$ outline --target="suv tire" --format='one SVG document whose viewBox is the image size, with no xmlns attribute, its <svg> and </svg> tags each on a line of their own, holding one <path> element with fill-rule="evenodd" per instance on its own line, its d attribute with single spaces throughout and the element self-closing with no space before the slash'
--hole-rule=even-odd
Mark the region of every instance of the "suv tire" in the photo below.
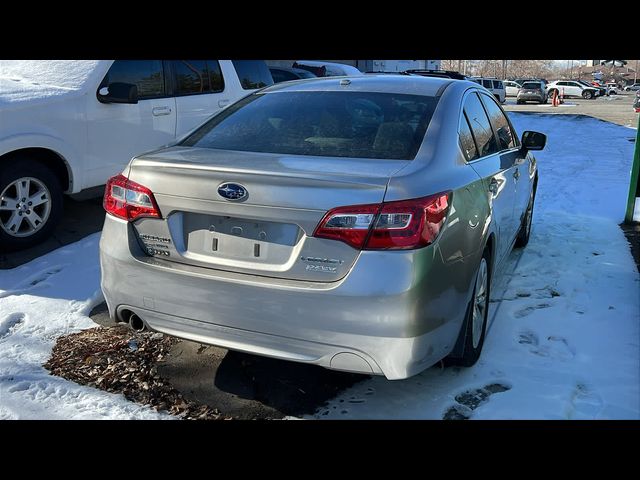
<svg viewBox="0 0 640 480">
<path fill-rule="evenodd" d="M 52 171 L 41 163 L 25 157 L 15 157 L 11 164 L 5 164 L 0 167 L 0 246 L 4 250 L 15 250 L 29 247 L 41 242 L 49 237 L 61 218 L 63 209 L 63 201 L 62 188 L 60 181 Z"/>
</svg>

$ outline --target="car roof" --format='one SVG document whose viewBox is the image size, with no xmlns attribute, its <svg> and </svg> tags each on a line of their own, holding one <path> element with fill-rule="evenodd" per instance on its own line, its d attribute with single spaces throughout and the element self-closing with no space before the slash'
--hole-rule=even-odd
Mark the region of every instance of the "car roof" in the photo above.
<svg viewBox="0 0 640 480">
<path fill-rule="evenodd" d="M 357 76 L 342 76 L 324 77 L 300 80 L 292 84 L 282 83 L 273 85 L 262 90 L 261 93 L 271 93 L 289 91 L 350 91 L 377 92 L 420 95 L 429 96 L 438 96 L 450 83 L 463 81 L 436 77 L 410 76 L 398 74 L 386 74 L 380 75 L 372 74 Z"/>
</svg>

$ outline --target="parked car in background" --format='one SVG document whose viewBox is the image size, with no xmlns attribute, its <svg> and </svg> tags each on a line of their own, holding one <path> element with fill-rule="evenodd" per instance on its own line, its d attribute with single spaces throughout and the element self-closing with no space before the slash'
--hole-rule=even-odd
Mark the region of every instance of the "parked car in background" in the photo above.
<svg viewBox="0 0 640 480">
<path fill-rule="evenodd" d="M 286 81 L 296 80 L 308 78 L 316 78 L 316 75 L 311 72 L 307 70 L 297 68 L 277 67 L 269 67 L 274 83 L 278 83 Z"/>
<path fill-rule="evenodd" d="M 345 64 L 317 61 L 299 60 L 293 63 L 292 68 L 308 70 L 318 77 L 333 76 L 358 75 L 363 75 L 363 73 L 355 67 Z"/>
<path fill-rule="evenodd" d="M 602 85 L 595 85 L 583 80 L 573 80 L 573 82 L 577 82 L 582 85 L 586 87 L 591 87 L 596 89 L 597 91 L 597 96 L 602 97 L 607 95 L 608 91 L 606 87 Z"/>
<path fill-rule="evenodd" d="M 134 155 L 165 145 L 182 136 L 231 103 L 257 89 L 273 84 L 272 76 L 263 60 L 100 60 L 96 61 L 0 61 L 0 246 L 3 250 L 30 246 L 48 237 L 61 217 L 63 208 L 63 193 L 74 194 L 105 184 L 107 179 L 121 170 Z"/>
<path fill-rule="evenodd" d="M 512 96 L 517 96 L 519 91 L 522 86 L 523 85 L 516 83 L 518 82 L 510 81 L 504 81 L 505 91 L 505 93 L 507 97 Z"/>
<path fill-rule="evenodd" d="M 607 90 L 607 95 L 617 95 L 618 93 L 618 85 L 614 82 L 608 82 L 610 83 L 606 83 L 605 86 Z"/>
<path fill-rule="evenodd" d="M 505 103 L 506 99 L 506 91 L 502 80 L 494 78 L 470 77 L 470 80 L 475 82 L 481 85 L 491 92 L 500 103 Z"/>
<path fill-rule="evenodd" d="M 513 80 L 517 83 L 521 85 L 525 82 L 527 81 L 531 81 L 540 82 L 547 88 L 549 82 L 545 79 L 532 77 L 523 77 L 525 78 L 520 78 Z"/>
<path fill-rule="evenodd" d="M 600 91 L 595 87 L 582 85 L 581 83 L 570 81 L 555 81 L 548 84 L 547 89 L 548 96 L 552 96 L 555 90 L 560 95 L 564 95 L 564 97 L 581 97 L 587 99 L 592 99 L 596 97 Z"/>
<path fill-rule="evenodd" d="M 517 98 L 517 104 L 522 104 L 530 101 L 534 101 L 541 104 L 547 103 L 547 94 L 543 84 L 538 81 L 526 81 L 522 86 L 518 93 Z"/>
<path fill-rule="evenodd" d="M 640 83 L 633 83 L 635 84 L 628 85 L 624 87 L 624 91 L 636 91 L 640 90 Z"/>
<path fill-rule="evenodd" d="M 101 284 L 111 318 L 179 337 L 241 351 L 341 370 L 402 379 L 416 374 L 447 356 L 454 362 L 467 367 L 478 361 L 486 334 L 491 291 L 513 246 L 526 246 L 530 233 L 538 176 L 536 161 L 530 151 L 543 149 L 547 137 L 537 132 L 523 132 L 522 142 L 494 96 L 473 82 L 403 75 L 365 75 L 342 78 L 326 78 L 274 85 L 237 102 L 171 147 L 135 157 L 123 172 L 109 180 L 105 193 L 106 219 L 100 242 Z"/>
</svg>

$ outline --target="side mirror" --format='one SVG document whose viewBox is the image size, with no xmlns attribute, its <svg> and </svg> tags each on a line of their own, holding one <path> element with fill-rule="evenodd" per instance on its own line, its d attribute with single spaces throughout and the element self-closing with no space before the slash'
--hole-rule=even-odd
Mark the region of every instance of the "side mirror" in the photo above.
<svg viewBox="0 0 640 480">
<path fill-rule="evenodd" d="M 114 82 L 105 87 L 100 88 L 97 93 L 97 99 L 102 103 L 138 104 L 138 93 L 137 86 L 133 84 L 117 82 Z"/>
<path fill-rule="evenodd" d="M 541 150 L 545 148 L 547 138 L 545 134 L 533 131 L 525 131 L 522 135 L 521 144 L 522 142 L 522 148 L 526 150 Z"/>
</svg>

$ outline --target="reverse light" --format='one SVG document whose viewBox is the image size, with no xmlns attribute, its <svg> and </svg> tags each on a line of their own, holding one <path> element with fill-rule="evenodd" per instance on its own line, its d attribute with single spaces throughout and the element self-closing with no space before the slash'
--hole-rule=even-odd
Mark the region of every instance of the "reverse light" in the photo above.
<svg viewBox="0 0 640 480">
<path fill-rule="evenodd" d="M 107 182 L 104 195 L 103 206 L 107 213 L 129 221 L 142 217 L 146 217 L 161 218 L 161 214 L 154 197 L 150 189 L 128 179 L 121 174 L 110 178 Z"/>
<path fill-rule="evenodd" d="M 411 249 L 421 248 L 434 242 L 439 234 L 448 214 L 450 202 L 450 191 L 434 195 L 415 199 L 376 204 L 341 207 L 330 210 L 323 218 L 314 232 L 315 237 L 332 239 L 342 241 L 356 248 L 366 250 Z"/>
</svg>

